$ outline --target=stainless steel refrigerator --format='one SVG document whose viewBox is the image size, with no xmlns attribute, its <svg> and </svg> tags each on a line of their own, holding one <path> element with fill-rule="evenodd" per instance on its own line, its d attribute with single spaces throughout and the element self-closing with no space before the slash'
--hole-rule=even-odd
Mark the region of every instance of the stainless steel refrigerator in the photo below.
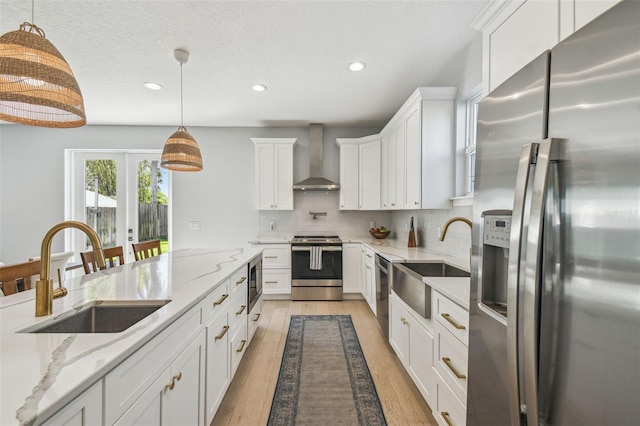
<svg viewBox="0 0 640 426">
<path fill-rule="evenodd" d="M 477 134 L 476 183 L 473 212 L 473 233 L 467 406 L 467 425 L 511 425 L 602 425 L 623 426 L 640 424 L 640 2 L 628 0 L 615 6 L 525 67 L 483 99 L 479 105 Z"/>
</svg>

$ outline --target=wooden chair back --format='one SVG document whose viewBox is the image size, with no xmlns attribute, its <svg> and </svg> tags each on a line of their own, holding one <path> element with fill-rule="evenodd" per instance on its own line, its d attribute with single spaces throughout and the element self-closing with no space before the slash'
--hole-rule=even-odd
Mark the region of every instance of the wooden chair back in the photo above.
<svg viewBox="0 0 640 426">
<path fill-rule="evenodd" d="M 104 256 L 105 260 L 106 268 L 111 268 L 125 263 L 124 258 L 123 246 L 112 247 L 103 249 Z M 89 251 L 80 253 L 85 274 L 89 274 L 99 270 L 95 256 L 93 251 Z"/>
<path fill-rule="evenodd" d="M 39 275 L 40 271 L 40 261 L 36 260 L 18 264 L 8 265 L 0 267 L 0 283 L 2 283 L 2 290 L 5 295 L 10 295 L 19 292 L 18 282 L 23 282 L 23 290 L 27 290 L 32 289 L 32 275 Z"/>
<path fill-rule="evenodd" d="M 152 257 L 158 255 L 162 254 L 161 249 L 160 240 L 152 240 L 144 242 L 136 243 L 132 243 L 134 255 L 136 261 Z"/>
</svg>

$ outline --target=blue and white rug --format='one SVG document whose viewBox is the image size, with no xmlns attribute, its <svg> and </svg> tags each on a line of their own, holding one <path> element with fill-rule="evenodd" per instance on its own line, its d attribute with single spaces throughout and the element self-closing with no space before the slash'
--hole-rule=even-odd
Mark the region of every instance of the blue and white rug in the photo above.
<svg viewBox="0 0 640 426">
<path fill-rule="evenodd" d="M 268 423 L 274 426 L 291 425 L 386 425 L 385 417 L 370 373 L 361 349 L 350 315 L 294 315 L 291 320 L 279 375 Z"/>
</svg>

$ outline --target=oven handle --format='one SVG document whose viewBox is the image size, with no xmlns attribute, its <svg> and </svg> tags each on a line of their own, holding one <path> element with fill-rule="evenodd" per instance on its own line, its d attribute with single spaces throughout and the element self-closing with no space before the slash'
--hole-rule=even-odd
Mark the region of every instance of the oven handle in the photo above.
<svg viewBox="0 0 640 426">
<path fill-rule="evenodd" d="M 341 246 L 330 246 L 324 247 L 326 246 L 321 246 L 323 252 L 339 251 L 343 251 Z M 294 251 L 303 251 L 310 252 L 311 250 L 311 246 L 292 246 L 291 250 Z"/>
</svg>

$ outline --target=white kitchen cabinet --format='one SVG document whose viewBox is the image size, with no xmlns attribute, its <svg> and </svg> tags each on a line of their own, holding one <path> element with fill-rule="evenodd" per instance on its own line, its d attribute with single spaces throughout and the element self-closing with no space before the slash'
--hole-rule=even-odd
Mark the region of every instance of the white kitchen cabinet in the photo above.
<svg viewBox="0 0 640 426">
<path fill-rule="evenodd" d="M 236 327 L 231 329 L 230 334 L 229 347 L 231 366 L 230 365 L 232 379 L 244 354 L 248 344 L 247 329 L 247 325 L 246 321 L 240 321 Z"/>
<path fill-rule="evenodd" d="M 363 260 L 362 245 L 359 243 L 343 243 L 343 293 L 352 293 L 363 294 Z"/>
<path fill-rule="evenodd" d="M 483 32 L 483 91 L 486 95 L 516 72 L 545 51 L 573 33 L 604 12 L 620 0 L 550 0 L 546 1 L 530 0 L 520 0 L 505 2 L 501 0 L 494 0 L 473 23 L 474 27 Z"/>
<path fill-rule="evenodd" d="M 421 208 L 422 132 L 421 100 L 416 100 L 409 107 L 403 118 L 404 141 L 398 144 L 399 149 L 398 154 L 400 163 L 398 180 L 402 180 L 402 184 L 398 186 L 400 192 L 399 202 L 404 209 L 417 209 Z M 435 149 L 440 152 L 439 146 L 447 146 L 451 151 L 451 144 L 453 140 L 450 135 L 445 135 L 444 139 L 436 141 L 428 140 L 430 145 L 437 145 Z M 450 117 L 445 117 L 445 126 L 452 127 L 453 108 Z M 431 157 L 436 153 L 431 149 L 425 149 L 425 156 Z M 442 158 L 438 161 L 445 161 L 445 164 L 449 163 L 448 159 Z M 429 161 L 428 167 L 432 165 L 433 161 Z M 451 98 L 451 107 L 453 107 L 453 98 Z"/>
<path fill-rule="evenodd" d="M 343 138 L 336 139 L 336 143 L 340 146 L 340 182 L 341 186 L 340 205 L 340 210 L 379 210 L 381 197 L 381 139 L 380 135 L 373 135 L 368 137 L 347 139 Z"/>
<path fill-rule="evenodd" d="M 377 311 L 376 290 L 375 273 L 376 269 L 375 262 L 375 251 L 363 245 L 363 262 L 364 296 L 373 314 L 376 315 Z"/>
<path fill-rule="evenodd" d="M 204 425 L 204 385 L 205 357 L 206 337 L 203 329 L 194 340 L 183 350 L 169 367 L 158 375 L 156 379 L 142 394 L 135 402 L 114 424 L 119 425 L 143 424 L 166 425 L 181 425 L 185 424 L 198 425 Z"/>
<path fill-rule="evenodd" d="M 228 302 L 224 303 L 225 312 L 219 315 L 207 325 L 207 351 L 206 388 L 206 424 L 211 424 L 212 421 L 231 381 L 231 374 L 229 353 L 229 327 L 227 317 L 226 306 Z"/>
<path fill-rule="evenodd" d="M 255 244 L 254 246 L 263 247 L 262 279 L 263 277 L 263 294 L 265 299 L 274 298 L 290 298 L 291 292 L 291 248 L 290 244 Z"/>
<path fill-rule="evenodd" d="M 421 317 L 403 302 L 393 291 L 390 296 L 389 317 L 390 334 L 389 338 L 390 344 L 425 400 L 432 407 L 436 407 L 436 389 L 435 373 L 433 369 L 434 338 L 432 321 Z"/>
<path fill-rule="evenodd" d="M 260 297 L 255 304 L 247 317 L 247 334 L 248 344 L 251 342 L 257 330 L 262 313 L 263 303 L 263 297 Z"/>
<path fill-rule="evenodd" d="M 381 139 L 381 209 L 386 210 L 399 209 L 403 207 L 398 201 L 398 196 L 404 191 L 398 186 L 402 183 L 402 179 L 398 179 L 399 157 L 399 152 L 398 141 L 403 139 L 404 132 L 402 126 L 397 126 Z"/>
<path fill-rule="evenodd" d="M 74 400 L 42 424 L 49 426 L 90 426 L 103 424 L 102 417 L 102 380 L 100 380 Z"/>
<path fill-rule="evenodd" d="M 255 184 L 256 210 L 293 210 L 293 148 L 296 138 L 252 138 L 255 148 Z"/>
<path fill-rule="evenodd" d="M 358 210 L 359 202 L 359 147 L 357 143 L 345 143 L 340 145 L 340 210 Z"/>
</svg>

